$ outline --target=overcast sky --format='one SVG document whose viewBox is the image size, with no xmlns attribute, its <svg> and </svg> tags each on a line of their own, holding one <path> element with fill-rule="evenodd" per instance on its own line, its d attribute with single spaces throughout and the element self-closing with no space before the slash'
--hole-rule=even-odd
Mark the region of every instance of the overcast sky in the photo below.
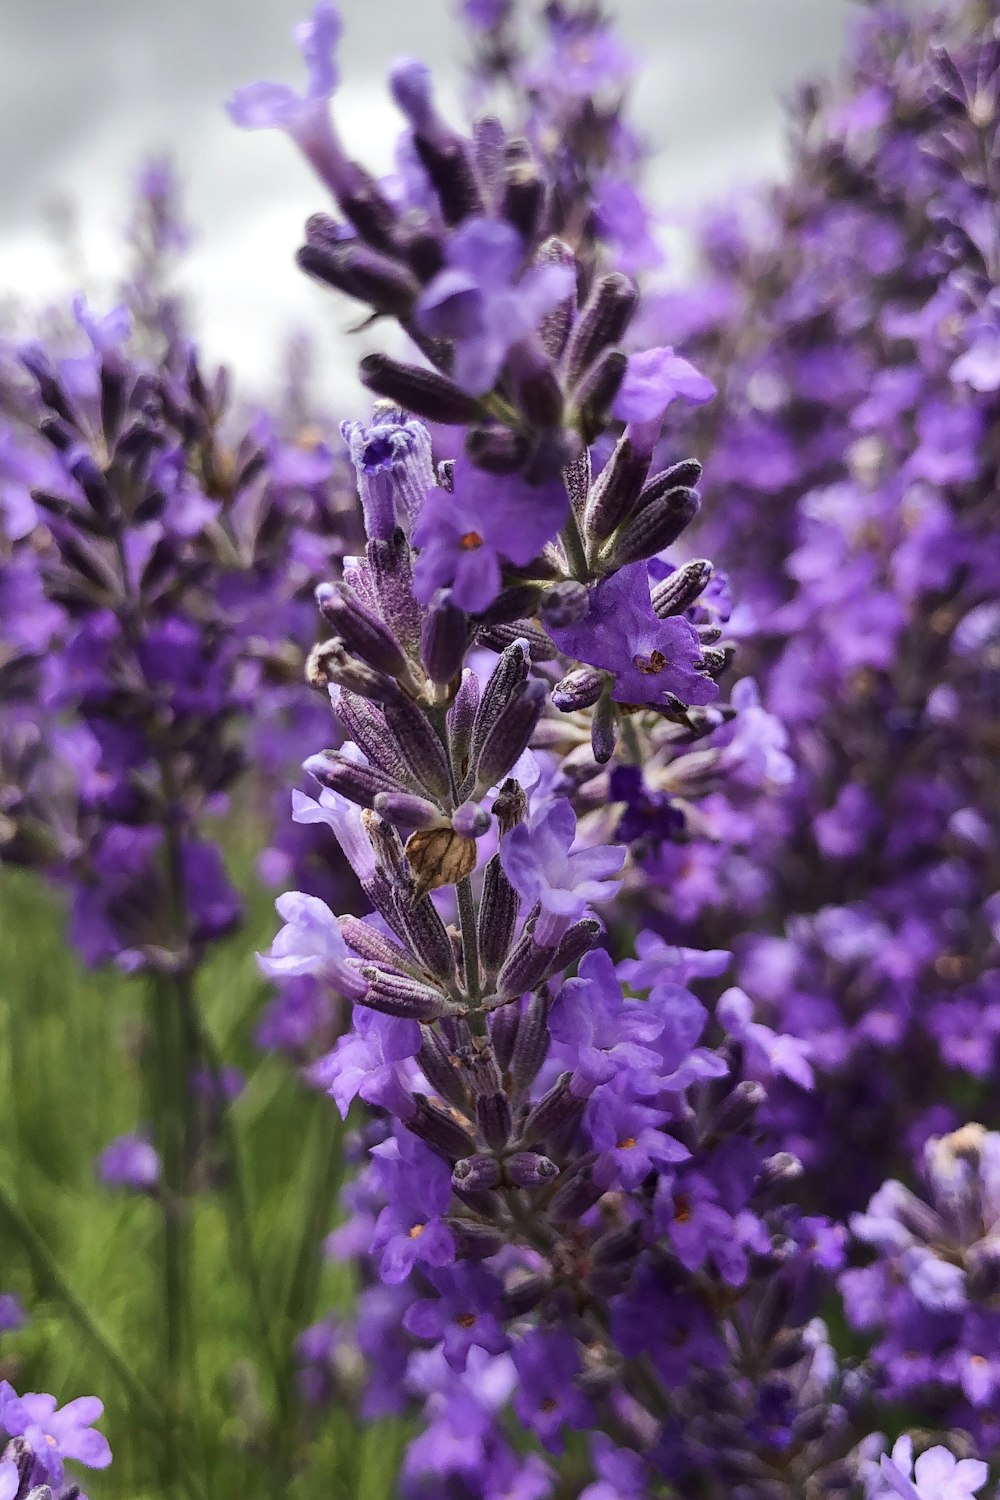
<svg viewBox="0 0 1000 1500">
<path fill-rule="evenodd" d="M 66 285 L 67 271 L 44 226 L 43 205 L 61 196 L 79 200 L 87 258 L 99 268 L 112 266 L 127 205 L 127 183 L 142 153 L 168 148 L 181 168 L 198 239 L 187 272 L 207 350 L 260 384 L 273 378 L 283 334 L 296 323 L 317 330 L 332 361 L 348 318 L 344 305 L 306 282 L 290 263 L 304 217 L 324 205 L 322 192 L 285 139 L 274 132 L 243 134 L 231 126 L 220 105 L 235 86 L 261 77 L 300 82 L 301 70 L 289 33 L 306 8 L 305 0 L 0 0 L 0 291 L 40 295 Z M 634 101 L 636 118 L 658 147 L 652 178 L 657 198 L 668 205 L 703 198 L 781 170 L 781 99 L 802 76 L 828 71 L 837 61 L 849 0 L 611 0 L 623 33 L 646 64 Z M 402 54 L 418 54 L 433 64 L 444 97 L 455 99 L 464 38 L 451 20 L 453 0 L 344 0 L 343 85 L 336 102 L 337 120 L 354 154 L 384 169 L 400 120 L 386 99 L 382 80 L 389 61 Z"/>
</svg>

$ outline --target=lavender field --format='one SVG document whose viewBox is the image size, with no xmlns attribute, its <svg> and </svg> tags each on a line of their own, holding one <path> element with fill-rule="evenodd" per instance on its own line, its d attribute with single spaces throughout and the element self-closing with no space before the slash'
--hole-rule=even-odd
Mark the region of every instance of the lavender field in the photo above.
<svg viewBox="0 0 1000 1500">
<path fill-rule="evenodd" d="M 786 100 L 786 167 L 775 181 L 680 205 L 650 195 L 651 142 L 630 110 L 642 64 L 610 11 L 584 0 L 465 0 L 454 20 L 464 107 L 445 102 L 425 61 L 389 58 L 383 111 L 400 129 L 390 172 L 353 159 L 339 54 L 352 11 L 320 0 L 295 31 L 301 68 L 290 81 L 232 83 L 223 107 L 234 142 L 276 130 L 314 173 L 314 213 L 287 226 L 287 278 L 309 278 L 340 334 L 333 380 L 308 332 L 288 331 L 275 395 L 205 354 L 182 270 L 192 242 L 178 166 L 156 157 L 138 171 L 114 295 L 84 274 L 52 305 L 6 286 L 0 343 L 0 1500 L 827 1500 L 998 1500 L 1000 1462 L 1000 4 L 857 5 L 836 60 Z"/>
</svg>

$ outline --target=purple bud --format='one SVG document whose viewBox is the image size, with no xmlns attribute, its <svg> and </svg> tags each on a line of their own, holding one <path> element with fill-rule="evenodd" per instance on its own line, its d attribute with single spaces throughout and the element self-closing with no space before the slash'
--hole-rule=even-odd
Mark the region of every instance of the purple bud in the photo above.
<svg viewBox="0 0 1000 1500">
<path fill-rule="evenodd" d="M 425 899 L 413 904 L 408 892 L 404 893 L 397 888 L 394 894 L 394 926 L 404 933 L 413 951 L 427 971 L 446 985 L 451 983 L 455 976 L 455 951 L 444 923 L 433 902 Z"/>
<path fill-rule="evenodd" d="M 522 1143 L 526 1146 L 541 1142 L 571 1127 L 575 1128 L 582 1116 L 586 1102 L 570 1093 L 571 1073 L 567 1072 L 560 1076 L 556 1082 L 531 1109 L 521 1129 L 520 1135 Z"/>
<path fill-rule="evenodd" d="M 427 65 L 417 59 L 403 58 L 393 64 L 389 73 L 389 82 L 393 98 L 413 129 L 428 133 L 433 130 L 437 121 L 437 116 L 433 101 L 431 73 Z"/>
<path fill-rule="evenodd" d="M 520 902 L 501 866 L 499 855 L 495 853 L 487 863 L 484 873 L 478 925 L 480 956 L 486 974 L 498 972 L 508 956 L 515 932 Z"/>
<path fill-rule="evenodd" d="M 407 267 L 393 257 L 352 241 L 334 247 L 306 243 L 295 253 L 298 267 L 314 279 L 360 301 L 367 303 L 377 312 L 402 319 L 409 317 L 420 292 L 420 284 Z"/>
<path fill-rule="evenodd" d="M 349 947 L 362 958 L 383 968 L 408 968 L 412 962 L 408 954 L 370 923 L 351 915 L 345 915 L 338 919 L 342 934 Z"/>
<path fill-rule="evenodd" d="M 366 965 L 361 972 L 369 987 L 361 1003 L 385 1014 L 425 1022 L 437 1019 L 448 1013 L 451 1004 L 440 992 L 407 977 Z"/>
<path fill-rule="evenodd" d="M 477 757 L 488 735 L 507 707 L 517 690 L 527 681 L 530 669 L 530 657 L 525 643 L 519 639 L 504 649 L 483 689 L 476 713 L 471 741 L 473 757 Z"/>
<path fill-rule="evenodd" d="M 447 1043 L 438 1028 L 426 1026 L 422 1028 L 422 1044 L 417 1056 L 416 1061 L 430 1084 L 440 1096 L 461 1109 L 466 1108 L 468 1101 L 467 1092 L 463 1077 Z"/>
<path fill-rule="evenodd" d="M 449 747 L 452 761 L 460 784 L 464 783 L 470 770 L 471 752 L 474 728 L 480 704 L 480 682 L 477 674 L 469 668 L 463 672 L 461 684 L 447 716 Z"/>
<path fill-rule="evenodd" d="M 652 557 L 675 542 L 694 518 L 700 507 L 700 502 L 695 492 L 680 487 L 653 502 L 626 522 L 616 540 L 611 555 L 612 566 L 616 569 Z"/>
<path fill-rule="evenodd" d="M 580 712 L 594 706 L 599 700 L 610 682 L 608 675 L 593 667 L 580 667 L 571 672 L 559 682 L 553 691 L 551 701 L 558 710 L 564 713 Z"/>
<path fill-rule="evenodd" d="M 478 643 L 500 653 L 519 641 L 526 647 L 531 662 L 535 663 L 556 660 L 558 651 L 548 634 L 538 624 L 521 618 L 508 624 L 491 624 L 476 631 Z"/>
<path fill-rule="evenodd" d="M 401 794 L 407 789 L 376 767 L 348 760 L 335 751 L 324 751 L 308 758 L 303 764 L 303 769 L 325 787 L 344 796 L 361 807 L 373 809 L 376 796 L 380 793 Z"/>
<path fill-rule="evenodd" d="M 612 758 L 617 743 L 620 727 L 621 717 L 618 707 L 608 695 L 604 695 L 599 701 L 596 707 L 591 726 L 591 741 L 594 758 L 598 764 L 605 764 Z"/>
<path fill-rule="evenodd" d="M 552 628 L 564 628 L 579 623 L 587 616 L 590 605 L 589 591 L 584 584 L 576 580 L 566 580 L 555 585 L 543 595 L 540 608 L 541 618 L 546 626 Z"/>
<path fill-rule="evenodd" d="M 479 402 L 464 393 L 443 375 L 423 367 L 405 364 L 377 352 L 363 358 L 359 367 L 360 378 L 367 389 L 396 402 L 406 410 L 426 419 L 446 425 L 466 425 L 476 420 L 479 414 Z"/>
<path fill-rule="evenodd" d="M 456 1244 L 456 1252 L 460 1259 L 475 1261 L 490 1259 L 502 1249 L 504 1244 L 504 1236 L 500 1231 L 490 1226 L 467 1219 L 449 1219 L 445 1221 L 453 1234 Z"/>
<path fill-rule="evenodd" d="M 415 655 L 419 647 L 421 628 L 421 612 L 413 593 L 410 551 L 403 534 L 393 525 L 393 533 L 388 537 L 369 536 L 365 550 L 374 589 L 381 613 L 397 638 L 411 655 Z M 406 509 L 410 503 L 417 503 L 416 491 L 420 490 L 420 464 L 398 466 L 393 472 L 390 483 L 395 495 Z M 359 488 L 364 506 L 366 486 L 364 479 L 359 478 Z M 366 506 L 366 526 L 371 530 Z"/>
<path fill-rule="evenodd" d="M 465 802 L 454 812 L 452 819 L 452 828 L 465 838 L 480 838 L 488 831 L 492 824 L 492 817 L 487 809 L 472 802 Z"/>
<path fill-rule="evenodd" d="M 391 824 L 408 828 L 429 828 L 441 823 L 441 813 L 435 804 L 415 794 L 403 792 L 381 792 L 376 794 L 372 806 L 379 815 Z"/>
<path fill-rule="evenodd" d="M 505 1317 L 512 1319 L 522 1317 L 536 1309 L 551 1289 L 551 1283 L 547 1276 L 539 1274 L 525 1274 L 506 1288 L 503 1294 L 501 1303 Z"/>
<path fill-rule="evenodd" d="M 568 339 L 576 308 L 575 290 L 555 306 L 543 319 L 539 329 L 540 341 L 545 352 L 551 360 L 561 360 Z M 553 237 L 544 242 L 535 256 L 535 266 L 557 265 L 564 266 L 577 270 L 576 258 L 570 246 L 560 239 Z"/>
<path fill-rule="evenodd" d="M 489 1036 L 499 1066 L 504 1070 L 509 1067 L 519 1022 L 518 1006 L 512 1002 L 493 1011 L 490 1016 L 489 1025 Z"/>
<path fill-rule="evenodd" d="M 714 571 L 712 563 L 705 559 L 691 559 L 654 586 L 651 596 L 652 607 L 657 616 L 662 619 L 682 614 L 693 605 L 711 580 Z"/>
<path fill-rule="evenodd" d="M 419 1094 L 415 1095 L 416 1113 L 407 1123 L 407 1127 L 439 1155 L 453 1163 L 475 1154 L 475 1143 L 467 1128 L 454 1113 L 446 1111 L 431 1103 L 425 1096 Z"/>
<path fill-rule="evenodd" d="M 497 993 L 506 996 L 519 996 L 535 988 L 550 972 L 555 949 L 539 947 L 530 933 L 525 932 L 503 965 L 497 979 Z"/>
<path fill-rule="evenodd" d="M 742 1080 L 728 1095 L 713 1114 L 708 1124 L 708 1131 L 712 1136 L 722 1137 L 741 1133 L 749 1126 L 758 1111 L 766 1100 L 766 1091 L 761 1083 L 751 1080 Z"/>
<path fill-rule="evenodd" d="M 468 623 L 466 615 L 453 601 L 448 591 L 440 591 L 426 613 L 421 634 L 421 659 L 430 681 L 443 685 L 449 684 L 461 672 L 468 640 Z"/>
<path fill-rule="evenodd" d="M 510 1065 L 511 1078 L 517 1092 L 525 1092 L 535 1080 L 547 1056 L 550 1042 L 547 1025 L 550 1002 L 548 996 L 541 994 L 532 994 L 520 1017 Z"/>
<path fill-rule="evenodd" d="M 602 1236 L 595 1244 L 592 1251 L 592 1259 L 595 1266 L 602 1267 L 624 1267 L 630 1265 L 641 1251 L 643 1244 L 643 1225 L 639 1222 L 632 1222 L 623 1228 L 614 1230 Z"/>
<path fill-rule="evenodd" d="M 649 465 L 648 457 L 637 455 L 628 437 L 622 437 L 592 486 L 587 500 L 584 515 L 584 533 L 589 543 L 601 543 L 615 531 L 625 516 L 631 512 L 639 498 Z"/>
<path fill-rule="evenodd" d="M 430 180 L 438 199 L 443 219 L 450 227 L 461 223 L 464 219 L 480 215 L 485 211 L 467 145 L 456 133 L 438 134 L 436 140 L 416 130 L 413 139 L 417 154 Z"/>
<path fill-rule="evenodd" d="M 486 736 L 476 764 L 476 784 L 483 794 L 507 775 L 527 747 L 548 698 L 548 689 L 544 681 L 534 680 L 523 685 L 512 699 Z"/>
<path fill-rule="evenodd" d="M 510 1104 L 505 1092 L 498 1092 L 491 1095 L 478 1098 L 476 1102 L 476 1112 L 479 1129 L 488 1146 L 495 1151 L 502 1151 L 509 1141 L 512 1127 L 512 1118 Z"/>
<path fill-rule="evenodd" d="M 579 1219 L 603 1196 L 604 1189 L 593 1179 L 592 1163 L 584 1161 L 577 1164 L 570 1174 L 566 1174 L 548 1206 L 548 1212 L 554 1220 L 563 1222 Z"/>
<path fill-rule="evenodd" d="M 401 648 L 381 619 L 370 610 L 358 596 L 343 585 L 324 583 L 317 587 L 315 597 L 320 610 L 339 638 L 365 662 L 376 670 L 392 677 L 403 675 L 407 670 L 407 662 Z"/>
<path fill-rule="evenodd" d="M 384 709 L 387 726 L 394 739 L 400 755 L 416 781 L 434 797 L 445 799 L 451 794 L 451 776 L 444 747 L 423 712 L 407 696 L 400 695 L 385 704 Z"/>
<path fill-rule="evenodd" d="M 530 244 L 536 237 L 546 205 L 546 184 L 536 165 L 528 160 L 510 164 L 506 170 L 501 209 L 501 214 L 520 234 L 526 244 Z"/>
<path fill-rule="evenodd" d="M 583 373 L 606 348 L 618 344 L 628 325 L 638 301 L 638 292 L 633 281 L 620 273 L 612 273 L 599 279 L 595 284 L 589 299 L 573 329 L 563 361 L 568 385 L 572 390 Z"/>
<path fill-rule="evenodd" d="M 532 1189 L 550 1185 L 559 1175 L 559 1168 L 550 1158 L 530 1151 L 518 1151 L 507 1157 L 504 1162 L 504 1173 L 514 1187 Z"/>
<path fill-rule="evenodd" d="M 360 748 L 371 765 L 383 771 L 395 781 L 404 785 L 408 779 L 408 773 L 386 730 L 384 717 L 372 703 L 351 693 L 343 690 L 333 698 L 335 716 L 348 737 Z"/>
<path fill-rule="evenodd" d="M 456 1189 L 469 1192 L 491 1191 L 499 1185 L 501 1176 L 500 1165 L 494 1156 L 480 1154 L 461 1159 L 455 1165 L 452 1175 L 452 1182 Z"/>
<path fill-rule="evenodd" d="M 627 356 L 620 350 L 608 349 L 585 371 L 574 392 L 574 399 L 579 415 L 579 425 L 585 442 L 593 442 L 604 429 L 609 411 L 624 380 L 628 363 Z"/>
<path fill-rule="evenodd" d="M 399 691 L 393 679 L 378 672 L 351 654 L 339 638 L 334 637 L 313 647 L 306 665 L 306 679 L 313 687 L 326 689 L 333 684 L 366 699 L 381 703 Z"/>
</svg>

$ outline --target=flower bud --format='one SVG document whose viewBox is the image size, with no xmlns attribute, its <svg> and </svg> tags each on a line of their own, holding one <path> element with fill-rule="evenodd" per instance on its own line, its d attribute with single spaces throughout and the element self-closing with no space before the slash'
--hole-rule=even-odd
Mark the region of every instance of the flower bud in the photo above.
<svg viewBox="0 0 1000 1500">
<path fill-rule="evenodd" d="M 576 309 L 575 289 L 544 316 L 539 328 L 540 341 L 545 352 L 550 359 L 557 360 L 562 357 L 569 335 Z M 535 256 L 535 266 L 554 265 L 570 266 L 576 273 L 577 267 L 576 258 L 571 248 L 563 240 L 553 237 L 544 242 Z"/>
<path fill-rule="evenodd" d="M 483 793 L 507 775 L 526 749 L 547 701 L 548 689 L 545 683 L 533 679 L 520 688 L 485 737 L 475 767 L 476 785 Z"/>
<path fill-rule="evenodd" d="M 468 624 L 466 615 L 453 601 L 449 591 L 441 591 L 432 603 L 425 616 L 421 636 L 421 659 L 430 681 L 443 685 L 449 684 L 461 671 L 468 639 Z"/>
<path fill-rule="evenodd" d="M 355 594 L 342 585 L 324 583 L 317 587 L 315 595 L 318 606 L 337 636 L 344 641 L 345 645 L 371 667 L 391 677 L 401 676 L 407 669 L 406 659 L 399 644 L 380 618 Z"/>
<path fill-rule="evenodd" d="M 531 161 L 511 163 L 506 170 L 501 209 L 502 216 L 517 229 L 525 243 L 530 244 L 535 238 L 544 212 L 546 200 L 546 185 L 536 165 Z"/>
<path fill-rule="evenodd" d="M 477 643 L 502 653 L 510 645 L 520 641 L 527 647 L 531 662 L 542 662 L 556 660 L 558 652 L 549 635 L 539 626 L 530 620 L 520 619 L 509 623 L 488 625 L 477 632 Z"/>
<path fill-rule="evenodd" d="M 504 475 L 516 472 L 522 469 L 530 451 L 530 440 L 527 434 L 496 425 L 481 425 L 470 429 L 465 438 L 465 452 L 477 467 L 490 473 Z"/>
<path fill-rule="evenodd" d="M 697 600 L 713 576 L 713 564 L 706 559 L 691 559 L 658 583 L 652 590 L 651 601 L 654 612 L 661 619 L 682 614 Z"/>
<path fill-rule="evenodd" d="M 597 703 L 591 726 L 591 735 L 592 751 L 595 761 L 600 765 L 606 764 L 612 757 L 617 743 L 620 727 L 620 711 L 607 692 Z"/>
<path fill-rule="evenodd" d="M 586 1100 L 579 1099 L 570 1092 L 571 1072 L 562 1073 L 556 1082 L 531 1109 L 520 1131 L 520 1140 L 525 1147 L 545 1141 L 577 1126 L 582 1116 Z"/>
<path fill-rule="evenodd" d="M 488 1146 L 495 1151 L 502 1151 L 509 1141 L 512 1127 L 512 1119 L 510 1103 L 505 1093 L 498 1092 L 491 1095 L 481 1097 L 476 1100 L 476 1112 L 479 1129 Z"/>
<path fill-rule="evenodd" d="M 440 992 L 407 977 L 366 965 L 360 973 L 367 982 L 368 988 L 361 1003 L 385 1014 L 425 1022 L 438 1019 L 449 1011 L 449 1003 Z"/>
<path fill-rule="evenodd" d="M 605 349 L 619 342 L 627 327 L 638 301 L 638 292 L 634 283 L 626 276 L 616 272 L 600 278 L 595 284 L 589 299 L 572 331 L 563 361 L 568 386 L 573 389 L 583 373 Z"/>
<path fill-rule="evenodd" d="M 504 1236 L 499 1230 L 491 1226 L 464 1219 L 449 1219 L 445 1220 L 455 1239 L 458 1258 L 474 1261 L 486 1260 L 497 1254 L 504 1244 Z"/>
<path fill-rule="evenodd" d="M 427 1080 L 439 1095 L 460 1109 L 467 1108 L 468 1098 L 464 1078 L 446 1041 L 437 1027 L 423 1026 L 421 1030 L 422 1044 L 416 1058 L 417 1063 Z"/>
<path fill-rule="evenodd" d="M 500 1165 L 495 1156 L 479 1154 L 460 1159 L 453 1168 L 452 1181 L 455 1188 L 464 1191 L 491 1191 L 499 1185 L 501 1178 Z"/>
<path fill-rule="evenodd" d="M 389 538 L 370 537 L 366 545 L 366 554 L 375 595 L 378 600 L 380 612 L 395 636 L 410 655 L 416 655 L 420 640 L 422 613 L 413 593 L 410 551 L 402 530 L 397 527 Z M 405 505 L 413 497 L 412 492 L 420 488 L 419 466 L 415 464 L 411 473 L 402 465 L 393 471 L 392 483 L 397 494 Z"/>
<path fill-rule="evenodd" d="M 399 695 L 383 706 L 386 723 L 401 757 L 416 782 L 435 798 L 447 799 L 451 791 L 451 777 L 444 748 L 425 715 L 409 698 Z"/>
<path fill-rule="evenodd" d="M 611 555 L 611 562 L 615 569 L 652 557 L 676 541 L 698 512 L 700 502 L 695 492 L 681 487 L 654 501 L 625 523 L 615 541 Z"/>
<path fill-rule="evenodd" d="M 576 580 L 566 580 L 555 585 L 542 596 L 540 612 L 542 620 L 547 627 L 559 629 L 577 624 L 588 615 L 590 604 L 589 592 L 584 584 Z"/>
<path fill-rule="evenodd" d="M 579 425 L 584 441 L 590 444 L 602 433 L 607 421 L 607 416 L 625 377 L 628 361 L 627 356 L 619 349 L 607 349 L 585 372 L 577 386 L 574 397 L 579 415 Z"/>
<path fill-rule="evenodd" d="M 410 966 L 412 960 L 407 953 L 370 923 L 351 914 L 338 918 L 340 929 L 348 946 L 360 957 L 382 968 L 404 968 Z"/>
<path fill-rule="evenodd" d="M 520 1017 L 510 1065 L 511 1078 L 516 1091 L 525 1092 L 537 1076 L 548 1054 L 550 1041 L 547 1025 L 550 1001 L 546 994 L 532 994 Z"/>
<path fill-rule="evenodd" d="M 497 992 L 504 996 L 519 996 L 536 987 L 551 972 L 551 963 L 555 952 L 554 948 L 541 948 L 530 934 L 525 931 L 503 965 L 497 979 Z"/>
<path fill-rule="evenodd" d="M 528 616 L 534 613 L 542 597 L 542 590 L 537 584 L 517 583 L 505 587 L 489 607 L 476 618 L 487 625 L 509 624 L 517 626 L 525 624 Z"/>
<path fill-rule="evenodd" d="M 637 454 L 628 438 L 623 436 L 591 487 L 584 510 L 584 533 L 589 543 L 600 543 L 607 539 L 633 509 L 639 497 L 649 466 L 648 457 Z"/>
<path fill-rule="evenodd" d="M 513 1319 L 524 1316 L 536 1309 L 551 1289 L 551 1281 L 543 1274 L 524 1274 L 505 1289 L 501 1301 L 504 1316 L 509 1319 Z"/>
<path fill-rule="evenodd" d="M 559 1168 L 550 1158 L 530 1151 L 518 1151 L 507 1157 L 504 1162 L 504 1174 L 512 1185 L 519 1188 L 533 1189 L 550 1185 L 559 1175 Z"/>
<path fill-rule="evenodd" d="M 394 826 L 426 829 L 440 823 L 441 813 L 435 804 L 417 795 L 405 792 L 378 792 L 371 806 L 381 817 Z"/>
<path fill-rule="evenodd" d="M 563 1180 L 547 1207 L 550 1215 L 556 1222 L 580 1219 L 603 1196 L 604 1190 L 594 1179 L 592 1162 L 582 1161 L 568 1174 L 564 1174 Z"/>
<path fill-rule="evenodd" d="M 589 667 L 582 667 L 573 670 L 559 682 L 553 691 L 551 700 L 554 706 L 565 714 L 582 711 L 594 706 L 600 698 L 610 680 L 606 674 L 595 668 Z"/>
<path fill-rule="evenodd" d="M 480 956 L 485 972 L 490 973 L 498 971 L 508 956 L 516 928 L 519 900 L 501 866 L 499 855 L 495 854 L 488 860 L 483 877 L 483 888 L 479 914 L 478 931 Z"/>
<path fill-rule="evenodd" d="M 581 919 L 567 929 L 557 946 L 552 967 L 552 973 L 560 972 L 573 966 L 598 944 L 604 930 L 602 924 L 596 917 L 590 916 Z"/>
<path fill-rule="evenodd" d="M 403 319 L 409 316 L 420 292 L 420 284 L 409 269 L 395 258 L 353 241 L 349 241 L 337 246 L 324 246 L 308 242 L 295 253 L 298 267 L 314 279 L 369 305 L 377 312 Z"/>
<path fill-rule="evenodd" d="M 341 639 L 334 637 L 313 648 L 307 661 L 305 674 L 307 680 L 313 687 L 325 689 L 333 683 L 365 699 L 381 703 L 398 692 L 398 687 L 394 680 L 368 666 L 350 653 Z"/>
<path fill-rule="evenodd" d="M 360 378 L 367 389 L 396 402 L 406 410 L 442 425 L 468 425 L 479 416 L 479 403 L 467 395 L 443 375 L 423 367 L 405 364 L 381 353 L 375 353 L 362 358 L 359 368 Z"/>
<path fill-rule="evenodd" d="M 363 808 L 374 808 L 375 799 L 380 793 L 405 794 L 407 789 L 377 767 L 346 759 L 336 751 L 325 751 L 308 758 L 303 764 L 303 769 L 325 787 L 344 796 Z"/>
<path fill-rule="evenodd" d="M 475 1144 L 466 1126 L 451 1112 L 434 1105 L 424 1095 L 416 1094 L 415 1099 L 416 1110 L 414 1115 L 407 1123 L 407 1127 L 435 1152 L 453 1163 L 475 1154 Z"/>
</svg>

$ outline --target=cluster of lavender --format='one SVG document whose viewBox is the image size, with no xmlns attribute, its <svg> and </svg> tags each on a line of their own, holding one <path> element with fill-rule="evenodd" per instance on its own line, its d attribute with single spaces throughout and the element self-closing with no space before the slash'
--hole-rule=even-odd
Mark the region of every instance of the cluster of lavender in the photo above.
<svg viewBox="0 0 1000 1500">
<path fill-rule="evenodd" d="M 887 1393 L 927 1428 L 959 1425 L 987 1452 L 997 1444 L 996 1138 L 968 1120 L 995 1127 L 1000 1028 L 996 724 L 1000 695 L 1000 546 L 995 503 L 998 456 L 998 173 L 1000 169 L 1000 62 L 994 5 L 965 4 L 916 16 L 878 5 L 856 22 L 845 87 L 806 90 L 796 110 L 790 183 L 748 212 L 715 216 L 704 235 L 706 278 L 693 296 L 667 298 L 659 311 L 685 323 L 685 348 L 717 377 L 722 393 L 699 440 L 712 446 L 711 482 L 720 491 L 700 537 L 732 572 L 744 661 L 757 676 L 767 707 L 787 729 L 795 779 L 736 829 L 722 821 L 716 854 L 701 846 L 702 869 L 686 872 L 692 927 L 738 950 L 740 980 L 770 1023 L 798 1040 L 818 1079 L 812 1095 L 786 1086 L 769 1100 L 770 1128 L 806 1163 L 805 1201 L 839 1217 L 872 1204 L 854 1223 L 856 1239 L 877 1262 L 843 1282 L 851 1321 L 883 1332 L 873 1354 Z M 681 853 L 666 849 L 660 869 L 676 869 Z"/>
<path fill-rule="evenodd" d="M 687 787 L 788 774 L 780 730 L 745 691 L 745 719 L 714 706 L 729 651 L 718 648 L 727 592 L 703 560 L 675 567 L 663 556 L 698 511 L 694 460 L 652 466 L 668 405 L 710 399 L 710 383 L 669 348 L 623 352 L 636 289 L 556 235 L 559 199 L 530 143 L 487 116 L 467 140 L 438 114 L 424 67 L 407 61 L 392 70 L 392 91 L 408 123 L 396 177 L 379 182 L 344 155 L 329 114 L 339 17 L 323 2 L 298 34 L 310 76 L 305 94 L 267 83 L 241 90 L 229 104 L 237 124 L 286 129 L 334 196 L 342 217 L 313 216 L 298 261 L 311 276 L 397 321 L 421 357 L 367 356 L 361 378 L 380 399 L 370 424 L 344 424 L 365 515 L 366 547 L 316 597 L 330 632 L 310 657 L 309 680 L 329 694 L 345 744 L 306 761 L 319 795 L 295 794 L 295 820 L 329 827 L 361 883 L 372 913 L 337 917 L 322 899 L 292 890 L 277 902 L 284 924 L 261 965 L 274 978 L 312 977 L 355 1004 L 353 1027 L 311 1071 L 345 1114 L 359 1096 L 372 1112 L 358 1142 L 363 1162 L 330 1253 L 355 1260 L 364 1279 L 351 1336 L 367 1360 L 360 1407 L 368 1416 L 423 1408 L 423 1426 L 404 1463 L 405 1494 L 645 1496 L 665 1483 L 684 1495 L 782 1497 L 845 1494 L 859 1481 L 870 1391 L 867 1375 L 835 1356 L 818 1312 L 843 1259 L 843 1233 L 787 1201 L 800 1167 L 759 1126 L 772 1079 L 811 1080 L 801 1048 L 756 1020 L 744 992 L 728 989 L 709 1012 L 690 985 L 723 974 L 728 953 L 670 946 L 652 930 L 617 946 L 592 911 L 620 892 L 626 849 L 600 836 L 608 776 L 636 776 L 646 748 Z M 348 1331 L 327 1322 L 303 1343 L 312 1389 L 344 1388 L 337 1356 Z M 434 465 L 426 420 L 444 432 L 445 459 Z"/>
<path fill-rule="evenodd" d="M 113 1458 L 106 1438 L 92 1426 L 104 1412 L 102 1402 L 94 1397 L 80 1397 L 59 1408 L 54 1396 L 33 1392 L 20 1397 L 7 1380 L 0 1381 L 0 1433 L 8 1439 L 0 1454 L 0 1500 L 67 1500 L 78 1500 L 82 1493 L 78 1484 L 65 1482 L 65 1459 L 99 1470 L 106 1468 Z"/>
</svg>

